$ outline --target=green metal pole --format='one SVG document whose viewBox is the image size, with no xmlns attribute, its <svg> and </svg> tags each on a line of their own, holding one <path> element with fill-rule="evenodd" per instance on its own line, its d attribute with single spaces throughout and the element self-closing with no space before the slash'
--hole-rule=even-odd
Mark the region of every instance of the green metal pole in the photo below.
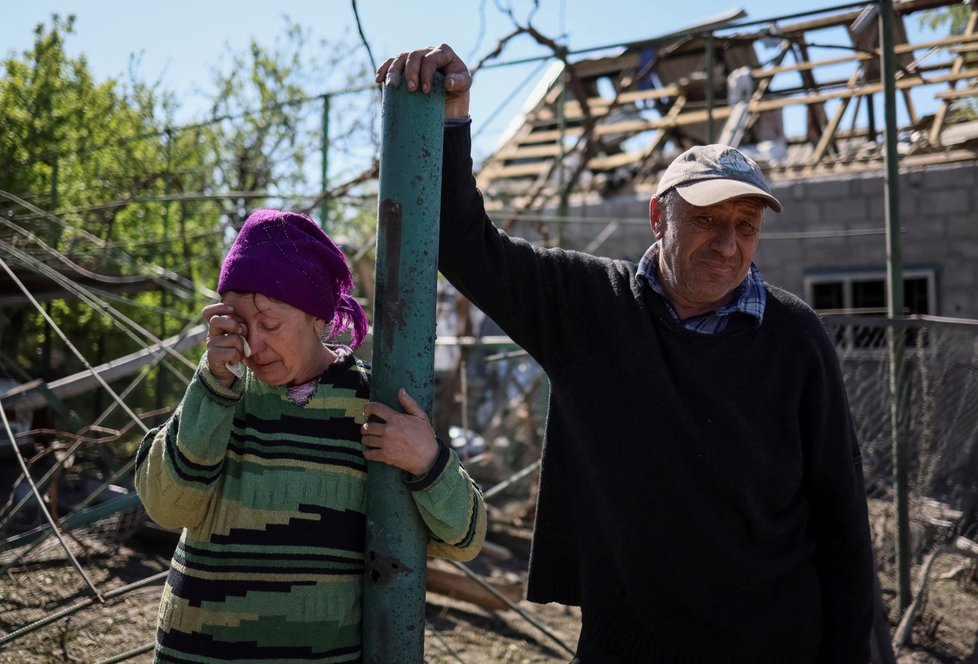
<svg viewBox="0 0 978 664">
<path fill-rule="evenodd" d="M 442 82 L 439 77 L 431 94 L 409 93 L 403 88 L 384 88 L 382 106 L 382 141 L 380 155 L 379 193 L 371 399 L 401 410 L 395 394 L 403 386 L 430 415 L 433 399 L 437 257 L 443 145 L 444 105 Z M 365 664 L 419 664 L 423 661 L 426 554 L 426 531 L 399 469 L 374 462 L 368 464 L 367 487 L 367 531 L 363 631 Z"/>
<path fill-rule="evenodd" d="M 884 86 L 884 108 L 886 145 L 885 206 L 886 217 L 888 317 L 892 320 L 904 314 L 902 243 L 900 232 L 899 189 L 899 157 L 897 149 L 895 62 L 892 0 L 881 0 L 880 5 L 881 56 L 881 75 Z M 905 609 L 911 604 L 908 464 L 909 460 L 906 426 L 906 394 L 904 358 L 904 328 L 893 322 L 889 327 L 888 342 L 890 365 L 891 420 L 894 473 L 895 508 L 897 533 L 895 551 L 897 567 L 896 582 L 900 608 Z"/>
</svg>

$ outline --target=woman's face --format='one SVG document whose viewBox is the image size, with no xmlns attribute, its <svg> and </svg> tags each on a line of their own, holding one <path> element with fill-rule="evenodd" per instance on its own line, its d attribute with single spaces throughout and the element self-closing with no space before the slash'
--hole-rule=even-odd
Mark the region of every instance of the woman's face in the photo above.
<svg viewBox="0 0 978 664">
<path fill-rule="evenodd" d="M 247 341 L 252 354 L 244 361 L 259 380 L 270 385 L 302 384 L 319 375 L 328 365 L 327 354 L 319 337 L 326 323 L 295 307 L 263 295 L 243 292 L 229 292 L 224 294 L 222 301 L 234 307 L 236 316 L 247 326 Z"/>
</svg>

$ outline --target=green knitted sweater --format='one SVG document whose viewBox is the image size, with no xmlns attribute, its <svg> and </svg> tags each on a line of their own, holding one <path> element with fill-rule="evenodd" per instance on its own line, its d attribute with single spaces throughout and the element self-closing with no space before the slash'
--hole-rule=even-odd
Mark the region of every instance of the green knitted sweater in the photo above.
<svg viewBox="0 0 978 664">
<path fill-rule="evenodd" d="M 155 660 L 161 662 L 205 662 L 235 660 L 239 662 L 355 662 L 361 660 L 361 624 L 366 516 L 364 511 L 367 464 L 363 456 L 360 429 L 363 405 L 369 398 L 369 367 L 340 346 L 339 359 L 322 374 L 312 395 L 290 399 L 287 387 L 263 385 L 250 372 L 227 389 L 208 371 L 205 356 L 175 413 L 165 424 L 147 434 L 136 456 L 136 488 L 151 518 L 164 527 L 183 528 L 160 604 Z M 437 462 L 425 478 L 408 483 L 421 516 L 429 531 L 429 554 L 460 560 L 473 558 L 481 547 L 487 523 L 481 494 L 450 449 L 443 445 Z"/>
</svg>

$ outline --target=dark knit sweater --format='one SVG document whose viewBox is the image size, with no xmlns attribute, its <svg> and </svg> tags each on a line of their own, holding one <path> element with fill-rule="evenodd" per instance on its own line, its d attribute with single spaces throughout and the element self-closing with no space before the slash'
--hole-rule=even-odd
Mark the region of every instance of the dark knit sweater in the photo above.
<svg viewBox="0 0 978 664">
<path fill-rule="evenodd" d="M 662 300 L 636 272 L 636 264 L 557 249 L 541 249 L 494 228 L 472 177 L 469 128 L 446 128 L 439 270 L 537 360 L 550 378 L 551 390 L 527 598 L 582 606 L 582 643 L 608 656 L 592 661 L 663 662 L 820 662 L 838 664 L 867 661 L 872 601 L 872 560 L 859 451 L 833 346 L 812 310 L 789 292 L 770 286 L 763 325 L 737 324 L 712 337 L 685 330 L 670 319 Z"/>
</svg>

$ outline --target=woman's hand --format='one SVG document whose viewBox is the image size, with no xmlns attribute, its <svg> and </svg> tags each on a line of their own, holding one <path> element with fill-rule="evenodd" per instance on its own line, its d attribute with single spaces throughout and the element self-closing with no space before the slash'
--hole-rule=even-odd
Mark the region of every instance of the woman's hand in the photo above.
<svg viewBox="0 0 978 664">
<path fill-rule="evenodd" d="M 368 402 L 364 407 L 363 412 L 367 422 L 361 427 L 365 458 L 370 461 L 382 462 L 404 470 L 416 477 L 424 476 L 434 464 L 438 455 L 438 444 L 426 413 L 404 389 L 399 389 L 397 397 L 405 412 L 399 412 L 379 402 Z"/>
<path fill-rule="evenodd" d="M 210 371 L 223 386 L 230 387 L 237 377 L 227 366 L 243 361 L 246 356 L 245 341 L 248 332 L 246 326 L 235 314 L 232 306 L 218 302 L 206 306 L 202 311 L 202 316 L 208 327 L 208 336 L 206 341 L 208 365 Z"/>
</svg>

